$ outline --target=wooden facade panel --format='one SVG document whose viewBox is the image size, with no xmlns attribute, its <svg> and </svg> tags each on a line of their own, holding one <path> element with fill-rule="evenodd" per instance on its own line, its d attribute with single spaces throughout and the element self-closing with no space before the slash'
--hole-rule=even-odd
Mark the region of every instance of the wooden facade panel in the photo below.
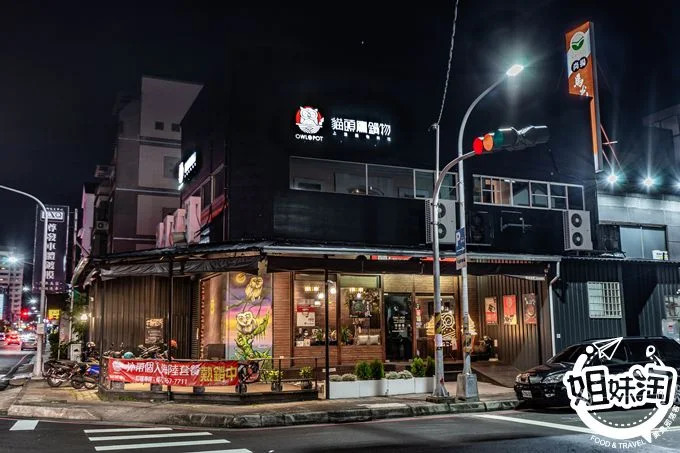
<svg viewBox="0 0 680 453">
<path fill-rule="evenodd" d="M 353 345 L 351 346 L 341 347 L 341 356 L 342 364 L 352 364 L 360 361 L 385 360 L 385 349 L 383 345 Z"/>
<path fill-rule="evenodd" d="M 383 284 L 383 288 L 385 292 L 400 293 L 411 293 L 413 290 L 413 276 L 406 274 L 386 274 L 382 276 Z"/>
<path fill-rule="evenodd" d="M 291 334 L 292 316 L 291 283 L 292 273 L 275 273 L 273 276 L 273 296 L 272 301 L 273 319 L 273 323 L 272 327 L 273 331 L 273 357 L 290 357 L 292 354 L 292 341 Z"/>
<path fill-rule="evenodd" d="M 413 275 L 415 293 L 422 294 L 434 294 L 434 284 L 433 275 L 427 274 L 429 275 Z M 456 281 L 459 277 L 448 275 L 444 275 L 440 277 L 440 288 L 442 294 L 454 294 L 456 290 Z"/>
<path fill-rule="evenodd" d="M 294 366 L 297 367 L 309 366 L 314 367 L 315 363 L 319 368 L 323 368 L 325 365 L 325 346 L 310 346 L 308 347 L 294 347 Z M 330 365 L 335 366 L 339 365 L 339 350 L 338 346 L 330 346 L 329 349 Z"/>
</svg>

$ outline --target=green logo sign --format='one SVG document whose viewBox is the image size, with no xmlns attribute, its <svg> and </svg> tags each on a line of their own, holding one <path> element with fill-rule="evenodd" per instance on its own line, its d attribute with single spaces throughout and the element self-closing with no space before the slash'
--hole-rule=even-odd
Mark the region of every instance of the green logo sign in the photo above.
<svg viewBox="0 0 680 453">
<path fill-rule="evenodd" d="M 576 51 L 580 50 L 583 46 L 585 42 L 585 37 L 584 33 L 580 32 L 577 32 L 572 38 L 571 42 L 571 46 L 574 51 Z"/>
</svg>

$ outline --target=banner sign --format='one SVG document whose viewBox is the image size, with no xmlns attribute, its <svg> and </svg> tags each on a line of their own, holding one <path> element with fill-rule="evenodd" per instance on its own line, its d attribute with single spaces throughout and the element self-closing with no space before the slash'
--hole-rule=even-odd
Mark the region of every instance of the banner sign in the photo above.
<svg viewBox="0 0 680 453">
<path fill-rule="evenodd" d="M 163 318 L 149 318 L 145 320 L 145 344 L 150 345 L 161 343 L 163 343 L 164 339 L 163 322 L 164 322 Z"/>
<path fill-rule="evenodd" d="M 229 386 L 238 384 L 237 370 L 238 372 L 238 361 L 213 361 L 207 362 L 192 361 L 170 362 L 155 359 L 125 359 L 109 358 L 107 373 L 109 380 L 130 383 L 145 383 L 175 386 Z"/>
<path fill-rule="evenodd" d="M 569 93 L 574 95 L 590 97 L 594 97 L 594 82 L 595 80 L 593 76 L 594 66 L 591 49 L 591 41 L 590 22 L 587 22 L 570 31 L 566 35 L 567 54 Z"/>
<path fill-rule="evenodd" d="M 66 262 L 68 243 L 69 219 L 69 206 L 45 205 L 48 212 L 48 228 L 46 246 L 45 279 L 45 289 L 47 293 L 63 293 L 67 291 L 66 284 Z M 33 292 L 39 292 L 41 283 L 44 223 L 44 212 L 37 206 L 36 213 L 33 269 Z"/>
<path fill-rule="evenodd" d="M 509 325 L 517 325 L 517 314 L 516 295 L 504 295 L 503 298 L 504 320 L 504 324 Z"/>
<path fill-rule="evenodd" d="M 537 324 L 536 301 L 535 293 L 523 294 L 523 302 L 524 324 Z"/>
<path fill-rule="evenodd" d="M 498 324 L 498 319 L 497 302 L 495 297 L 485 297 L 485 319 L 487 325 L 494 325 Z"/>
</svg>

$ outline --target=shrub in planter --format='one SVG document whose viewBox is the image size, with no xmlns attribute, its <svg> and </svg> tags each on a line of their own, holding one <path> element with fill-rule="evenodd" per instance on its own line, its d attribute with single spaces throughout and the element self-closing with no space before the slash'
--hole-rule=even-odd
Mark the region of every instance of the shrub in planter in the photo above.
<svg viewBox="0 0 680 453">
<path fill-rule="evenodd" d="M 311 382 L 312 372 L 312 368 L 307 366 L 308 367 L 302 367 L 299 372 L 300 378 L 302 379 L 301 388 L 304 389 L 308 389 L 312 387 Z"/>
<path fill-rule="evenodd" d="M 386 372 L 385 378 L 389 380 L 399 379 L 399 373 L 395 371 L 391 371 L 387 373 Z"/>
<path fill-rule="evenodd" d="M 418 357 L 416 357 L 415 359 L 414 357 L 411 367 L 411 372 L 414 377 L 425 377 L 426 373 L 426 368 L 425 363 L 422 358 Z"/>
<path fill-rule="evenodd" d="M 341 376 L 341 381 L 346 382 L 352 381 L 356 381 L 357 379 L 357 375 L 350 373 L 348 373 Z"/>
<path fill-rule="evenodd" d="M 355 370 L 355 374 L 359 380 L 372 380 L 372 372 L 371 367 L 368 362 L 364 361 L 356 363 Z"/>
<path fill-rule="evenodd" d="M 379 360 L 373 360 L 370 365 L 372 378 L 378 380 L 383 379 L 385 374 L 384 370 L 384 366 L 382 362 Z"/>
<path fill-rule="evenodd" d="M 399 379 L 411 379 L 414 377 L 412 373 L 407 370 L 403 370 L 398 373 L 399 375 Z"/>
<path fill-rule="evenodd" d="M 428 356 L 426 360 L 425 367 L 425 376 L 427 377 L 431 377 L 435 375 L 435 364 L 434 359 L 430 356 Z"/>
<path fill-rule="evenodd" d="M 330 375 L 329 378 L 330 382 L 341 382 L 343 377 L 344 376 L 338 375 Z"/>
</svg>

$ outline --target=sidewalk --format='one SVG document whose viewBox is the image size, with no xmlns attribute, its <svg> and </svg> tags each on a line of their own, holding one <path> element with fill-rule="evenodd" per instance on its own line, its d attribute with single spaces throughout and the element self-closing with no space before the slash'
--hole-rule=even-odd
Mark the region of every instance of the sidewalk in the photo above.
<svg viewBox="0 0 680 453">
<path fill-rule="evenodd" d="M 480 403 L 469 403 L 434 404 L 426 401 L 427 394 L 421 394 L 337 400 L 320 400 L 290 403 L 270 403 L 251 405 L 180 404 L 163 400 L 158 402 L 112 401 L 101 401 L 95 390 L 76 390 L 68 386 L 50 388 L 43 379 L 27 382 L 6 411 L 9 416 L 116 422 L 148 423 L 153 424 L 229 428 L 252 428 L 308 424 L 354 422 L 393 418 L 469 412 L 478 412 L 513 409 L 517 403 L 514 393 L 511 389 L 479 382 Z M 455 395 L 456 383 L 446 383 L 450 394 Z"/>
</svg>

